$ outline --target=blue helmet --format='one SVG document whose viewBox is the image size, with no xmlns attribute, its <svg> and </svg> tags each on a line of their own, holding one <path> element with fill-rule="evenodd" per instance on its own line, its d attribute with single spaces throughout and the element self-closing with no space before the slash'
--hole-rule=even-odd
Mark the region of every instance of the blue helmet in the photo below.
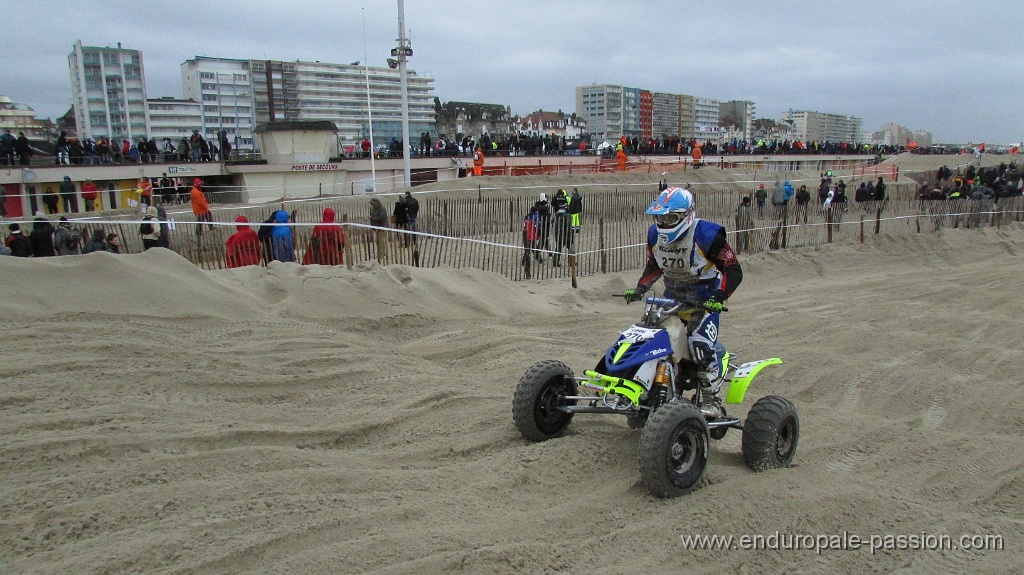
<svg viewBox="0 0 1024 575">
<path fill-rule="evenodd" d="M 682 188 L 672 187 L 663 191 L 658 197 L 647 209 L 645 213 L 654 216 L 659 234 L 659 243 L 664 244 L 672 243 L 685 236 L 695 219 L 693 206 L 694 202 L 691 192 Z"/>
</svg>

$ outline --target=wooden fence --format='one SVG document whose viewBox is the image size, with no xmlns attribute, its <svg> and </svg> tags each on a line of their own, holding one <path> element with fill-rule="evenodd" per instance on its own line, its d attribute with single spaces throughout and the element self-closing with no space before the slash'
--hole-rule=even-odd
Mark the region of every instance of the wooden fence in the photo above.
<svg viewBox="0 0 1024 575">
<path fill-rule="evenodd" d="M 346 264 L 374 262 L 422 267 L 474 268 L 499 273 L 513 280 L 569 277 L 571 273 L 567 253 L 574 251 L 575 274 L 583 276 L 642 268 L 646 257 L 643 245 L 650 220 L 643 212 L 657 194 L 657 189 L 599 192 L 584 197 L 582 223 L 578 233 L 568 233 L 560 251 L 554 223 L 541 252 L 543 262 L 524 257 L 521 223 L 536 199 L 533 194 L 506 198 L 453 198 L 431 197 L 421 199 L 416 233 L 394 229 L 374 229 L 368 226 L 369 202 L 364 198 L 340 198 L 289 204 L 296 260 L 301 262 L 315 224 L 319 222 L 324 208 L 330 207 L 338 213 L 346 234 Z M 723 224 L 730 233 L 730 243 L 744 254 L 846 241 L 878 233 L 893 235 L 928 232 L 944 227 L 979 227 L 1021 220 L 1024 198 L 1016 197 L 990 201 L 923 201 L 916 199 L 917 183 L 909 182 L 889 185 L 889 199 L 883 202 L 850 203 L 843 209 L 824 210 L 815 200 L 806 208 L 766 206 L 760 215 L 754 205 L 754 229 L 736 232 L 735 212 L 741 198 L 753 192 L 733 189 L 700 189 L 696 194 L 698 216 Z M 235 216 L 245 214 L 254 230 L 281 205 L 258 208 L 226 208 L 215 211 L 213 225 L 204 225 L 200 234 L 191 211 L 168 209 L 174 223 L 170 235 L 171 248 L 204 269 L 225 268 L 224 247 L 227 239 L 235 230 Z M 122 239 L 122 250 L 128 253 L 142 251 L 136 216 L 126 216 L 132 223 L 102 224 L 106 231 L 116 231 Z M 562 256 L 557 267 L 553 259 L 557 249 Z M 86 233 L 91 225 L 82 221 Z"/>
</svg>

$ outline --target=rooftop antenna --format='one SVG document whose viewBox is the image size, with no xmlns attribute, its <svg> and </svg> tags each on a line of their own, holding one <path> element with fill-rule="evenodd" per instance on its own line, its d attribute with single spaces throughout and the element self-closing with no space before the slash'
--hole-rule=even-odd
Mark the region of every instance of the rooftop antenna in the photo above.
<svg viewBox="0 0 1024 575">
<path fill-rule="evenodd" d="M 362 12 L 363 26 L 364 61 L 364 71 L 366 86 L 367 105 L 368 115 L 369 137 L 371 145 L 370 155 L 371 165 L 371 180 L 375 190 L 376 179 L 375 172 L 375 150 L 373 134 L 372 119 L 372 113 L 370 87 L 368 68 L 368 61 L 366 43 L 365 8 L 361 8 Z"/>
</svg>

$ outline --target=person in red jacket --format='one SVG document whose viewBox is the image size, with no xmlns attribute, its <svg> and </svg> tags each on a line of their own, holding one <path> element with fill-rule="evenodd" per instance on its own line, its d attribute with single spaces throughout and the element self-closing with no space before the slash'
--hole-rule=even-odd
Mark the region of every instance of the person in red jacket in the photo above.
<svg viewBox="0 0 1024 575">
<path fill-rule="evenodd" d="M 190 193 L 192 209 L 196 217 L 197 222 L 212 222 L 212 214 L 207 202 L 205 195 L 202 190 L 203 182 L 200 178 L 194 178 L 193 187 Z M 202 234 L 202 225 L 197 223 L 197 235 Z M 212 224 L 208 225 L 212 230 Z"/>
<path fill-rule="evenodd" d="M 81 186 L 81 194 L 85 204 L 85 211 L 88 212 L 95 211 L 95 203 L 98 196 L 98 189 L 94 182 L 90 179 L 86 179 Z"/>
<path fill-rule="evenodd" d="M 308 248 L 303 256 L 302 265 L 314 264 L 327 265 L 340 265 L 344 263 L 345 236 L 341 226 L 335 223 L 336 212 L 330 207 L 324 209 L 322 223 L 314 227 Z"/>
<path fill-rule="evenodd" d="M 228 268 L 234 268 L 251 265 L 259 265 L 261 257 L 260 250 L 260 242 L 256 232 L 250 228 L 248 219 L 244 215 L 240 215 L 235 218 L 237 232 L 228 238 L 226 245 L 225 260 Z"/>
</svg>

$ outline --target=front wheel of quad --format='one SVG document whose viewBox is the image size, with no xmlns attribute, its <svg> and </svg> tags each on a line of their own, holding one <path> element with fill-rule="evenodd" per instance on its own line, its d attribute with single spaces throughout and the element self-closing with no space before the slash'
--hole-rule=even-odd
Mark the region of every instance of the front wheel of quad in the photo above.
<svg viewBox="0 0 1024 575">
<path fill-rule="evenodd" d="M 755 472 L 759 472 L 771 469 L 788 467 L 794 458 L 799 438 L 799 419 L 795 406 L 787 399 L 777 396 L 767 396 L 758 400 L 751 408 L 744 423 L 742 437 L 742 453 L 746 465 Z"/>
<path fill-rule="evenodd" d="M 554 360 L 543 360 L 529 367 L 520 380 L 514 395 L 513 406 L 513 416 L 516 427 L 524 438 L 534 441 L 543 441 L 559 435 L 569 424 L 574 414 L 557 409 L 569 405 L 575 405 L 577 401 L 562 399 L 568 395 L 575 395 L 577 390 L 573 372 L 564 363 Z"/>
<path fill-rule="evenodd" d="M 697 407 L 687 402 L 671 402 L 651 414 L 641 434 L 639 445 L 639 467 L 641 479 L 651 494 L 664 498 L 677 497 L 688 493 L 699 487 L 705 475 L 709 449 L 709 430 L 705 419 Z"/>
</svg>

